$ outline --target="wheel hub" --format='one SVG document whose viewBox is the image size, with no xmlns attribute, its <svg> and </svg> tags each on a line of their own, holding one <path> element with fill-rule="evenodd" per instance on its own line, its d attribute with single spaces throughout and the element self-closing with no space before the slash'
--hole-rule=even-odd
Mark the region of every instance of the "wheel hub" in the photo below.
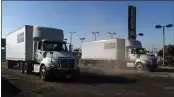
<svg viewBox="0 0 174 97">
<path fill-rule="evenodd" d="M 40 71 L 43 71 L 41 73 L 41 77 L 44 78 L 45 76 L 45 69 L 44 68 Z"/>
<path fill-rule="evenodd" d="M 137 65 L 137 70 L 140 71 L 144 70 L 143 69 L 143 66 L 140 64 Z"/>
</svg>

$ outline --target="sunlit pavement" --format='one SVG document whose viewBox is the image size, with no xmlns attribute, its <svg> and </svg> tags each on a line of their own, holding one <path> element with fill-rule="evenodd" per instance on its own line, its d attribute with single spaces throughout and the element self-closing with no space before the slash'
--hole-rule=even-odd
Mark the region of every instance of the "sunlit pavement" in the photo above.
<svg viewBox="0 0 174 97">
<path fill-rule="evenodd" d="M 119 70 L 114 72 L 116 73 L 111 74 L 113 76 L 99 76 L 91 74 L 88 74 L 82 73 L 79 79 L 75 81 L 71 82 L 63 82 L 59 80 L 54 80 L 46 82 L 40 80 L 39 76 L 21 74 L 20 71 L 16 70 L 7 69 L 6 65 L 3 62 L 2 69 L 2 75 L 3 79 L 9 81 L 11 86 L 3 86 L 2 89 L 6 90 L 6 95 L 2 95 L 2 97 L 12 97 L 16 95 L 16 97 L 102 97 L 154 97 L 174 97 L 174 78 L 172 77 L 167 77 L 168 75 L 172 75 L 172 73 L 162 72 L 151 72 L 153 73 L 143 72 L 139 73 L 133 70 L 127 71 L 129 70 Z M 12 93 L 15 95 L 11 95 L 7 96 L 8 90 L 10 89 L 15 89 L 16 93 Z M 92 72 L 97 72 L 97 69 L 93 69 Z M 110 73 L 112 72 L 107 72 L 106 75 L 110 75 Z M 13 87 L 14 88 L 10 88 L 8 87 Z"/>
</svg>

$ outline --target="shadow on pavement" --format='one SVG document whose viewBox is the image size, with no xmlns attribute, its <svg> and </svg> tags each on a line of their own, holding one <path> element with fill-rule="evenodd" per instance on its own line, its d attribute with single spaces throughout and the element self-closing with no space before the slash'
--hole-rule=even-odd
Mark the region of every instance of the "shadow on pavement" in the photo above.
<svg viewBox="0 0 174 97">
<path fill-rule="evenodd" d="M 17 95 L 17 94 L 21 92 L 21 90 L 17 88 L 6 79 L 2 77 L 1 78 L 1 97 L 13 97 Z"/>
<path fill-rule="evenodd" d="M 155 72 L 173 72 L 174 74 L 174 68 L 159 68 L 155 69 Z"/>
<path fill-rule="evenodd" d="M 85 84 L 95 85 L 99 84 L 110 83 L 122 84 L 135 83 L 138 81 L 137 79 L 129 78 L 115 76 L 107 75 L 102 75 L 90 73 L 83 73 L 85 72 L 81 73 L 80 75 L 77 79 L 73 79 L 69 81 L 57 79 L 52 79 L 51 81 L 64 83 L 64 82 L 68 83 L 67 82 L 69 83 L 80 84 L 80 83 Z"/>
</svg>

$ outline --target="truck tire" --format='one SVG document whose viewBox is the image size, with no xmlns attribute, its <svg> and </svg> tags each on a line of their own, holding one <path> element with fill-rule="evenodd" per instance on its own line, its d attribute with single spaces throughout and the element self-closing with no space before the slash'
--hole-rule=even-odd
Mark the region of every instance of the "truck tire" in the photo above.
<svg viewBox="0 0 174 97">
<path fill-rule="evenodd" d="M 135 67 L 137 71 L 144 71 L 145 69 L 145 65 L 144 67 L 143 63 L 139 62 L 135 64 L 137 65 Z"/>
<path fill-rule="evenodd" d="M 24 63 L 23 62 L 19 62 L 20 66 L 19 64 L 20 68 L 20 71 L 23 75 L 24 73 Z"/>
<path fill-rule="evenodd" d="M 32 64 L 30 64 L 26 62 L 24 64 L 24 73 L 27 74 L 31 74 L 32 72 Z"/>
<path fill-rule="evenodd" d="M 8 59 L 7 63 L 7 67 L 8 69 L 12 69 L 13 67 L 12 61 L 9 61 Z"/>
<path fill-rule="evenodd" d="M 40 74 L 41 80 L 46 81 L 48 80 L 47 71 L 46 73 L 46 68 L 43 64 L 43 66 L 41 66 L 40 70 Z"/>
</svg>

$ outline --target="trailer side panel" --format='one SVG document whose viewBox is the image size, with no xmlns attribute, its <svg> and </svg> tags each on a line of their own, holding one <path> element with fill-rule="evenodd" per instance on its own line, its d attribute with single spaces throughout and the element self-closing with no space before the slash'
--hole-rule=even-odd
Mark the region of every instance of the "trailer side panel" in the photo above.
<svg viewBox="0 0 174 97">
<path fill-rule="evenodd" d="M 25 50 L 26 46 L 25 48 L 26 44 L 26 40 L 25 33 L 26 35 L 26 30 L 25 26 L 11 33 L 6 36 L 6 59 L 9 60 L 14 60 L 18 61 L 16 60 L 21 60 L 25 61 L 26 57 L 26 48 Z"/>
<path fill-rule="evenodd" d="M 116 39 L 113 39 L 109 40 L 104 40 L 96 41 L 86 42 L 82 43 L 82 59 L 86 59 L 97 60 L 116 60 L 117 58 L 117 41 Z"/>
</svg>

